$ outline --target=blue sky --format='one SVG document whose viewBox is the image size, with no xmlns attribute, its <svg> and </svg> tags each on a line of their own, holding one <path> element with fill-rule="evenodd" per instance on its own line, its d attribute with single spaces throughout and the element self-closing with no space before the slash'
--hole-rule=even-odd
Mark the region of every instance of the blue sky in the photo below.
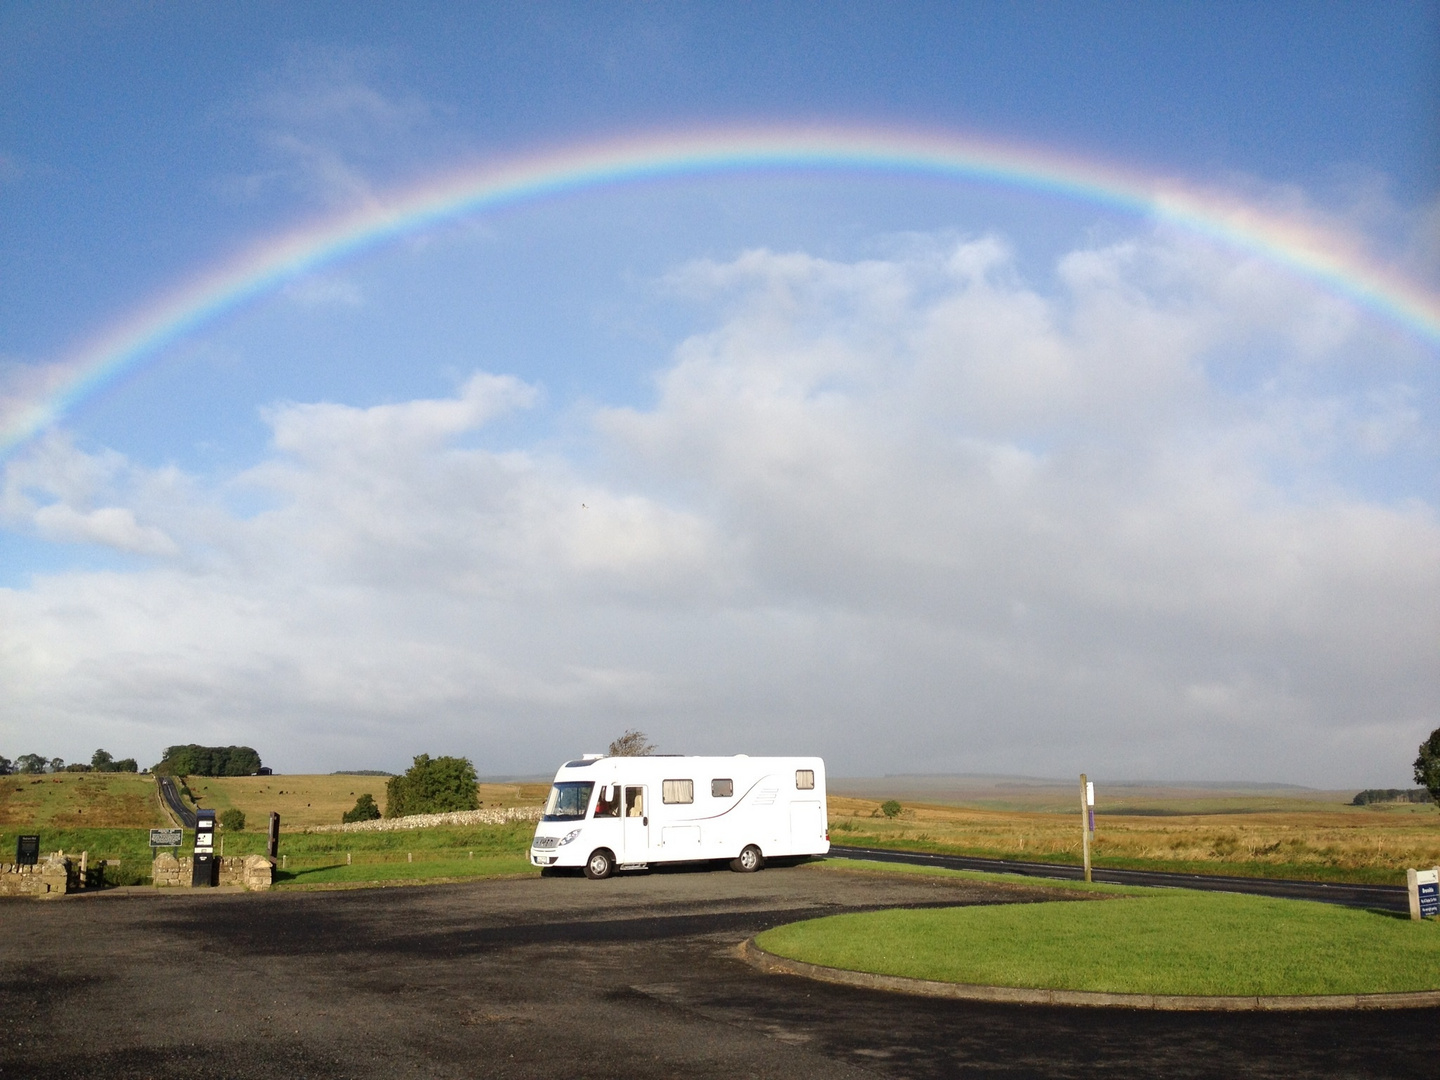
<svg viewBox="0 0 1440 1080">
<path fill-rule="evenodd" d="M 940 770 L 1279 781 L 1325 785 L 1405 784 L 1415 744 L 1440 722 L 1436 348 L 1275 265 L 1117 210 L 997 187 L 860 173 L 706 177 L 583 192 L 446 224 L 333 265 L 195 329 L 0 463 L 0 752 L 86 757 L 97 746 L 152 761 L 173 741 L 247 742 L 283 771 L 402 766 L 412 753 L 466 753 L 484 773 L 537 772 L 639 725 L 667 751 L 823 753 L 840 774 Z M 1235 194 L 1261 212 L 1316 222 L 1435 295 L 1440 279 L 1440 4 L 1079 4 L 427 5 L 6 5 L 0 17 L 0 406 L 13 407 L 80 343 L 247 247 L 457 168 L 615 136 L 745 125 L 889 128 L 984 136 Z"/>
</svg>

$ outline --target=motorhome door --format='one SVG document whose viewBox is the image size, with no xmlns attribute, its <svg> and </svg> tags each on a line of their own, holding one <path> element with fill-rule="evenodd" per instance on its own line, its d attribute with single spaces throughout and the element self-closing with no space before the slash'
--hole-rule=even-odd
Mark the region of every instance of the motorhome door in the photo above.
<svg viewBox="0 0 1440 1080">
<path fill-rule="evenodd" d="M 629 863 L 646 861 L 649 857 L 649 807 L 646 786 L 625 786 L 623 808 L 623 842 L 624 852 L 621 856 L 621 861 Z"/>
</svg>

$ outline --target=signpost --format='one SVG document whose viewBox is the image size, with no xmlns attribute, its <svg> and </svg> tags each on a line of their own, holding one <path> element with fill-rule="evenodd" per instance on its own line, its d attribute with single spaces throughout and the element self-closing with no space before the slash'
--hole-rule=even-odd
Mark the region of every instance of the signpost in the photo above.
<svg viewBox="0 0 1440 1080">
<path fill-rule="evenodd" d="M 215 810 L 199 809 L 197 813 L 197 820 L 195 836 L 195 847 L 192 865 L 192 887 L 215 887 L 218 883 L 218 865 L 215 860 L 214 847 L 214 837 L 216 825 Z"/>
<path fill-rule="evenodd" d="M 1424 870 L 1408 869 L 1407 874 L 1410 912 L 1412 920 L 1440 916 L 1440 866 Z"/>
<path fill-rule="evenodd" d="M 1080 790 L 1082 817 L 1082 842 L 1084 865 L 1084 881 L 1092 882 L 1091 849 L 1095 825 L 1094 818 L 1094 784 L 1088 781 L 1086 775 L 1082 773 L 1080 777 Z"/>
<path fill-rule="evenodd" d="M 15 865 L 37 865 L 39 857 L 40 835 L 19 835 L 17 839 Z"/>
</svg>

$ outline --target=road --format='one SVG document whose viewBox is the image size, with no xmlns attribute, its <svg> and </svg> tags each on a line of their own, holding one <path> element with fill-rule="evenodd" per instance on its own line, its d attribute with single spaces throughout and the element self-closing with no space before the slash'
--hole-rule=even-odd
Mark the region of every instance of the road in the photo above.
<svg viewBox="0 0 1440 1080">
<path fill-rule="evenodd" d="M 195 812 L 186 806 L 174 778 L 166 775 L 158 775 L 156 778 L 161 798 L 184 827 L 192 830 L 196 827 L 197 819 Z"/>
<path fill-rule="evenodd" d="M 1172 873 L 1166 872 L 1092 868 L 1092 880 L 1116 884 L 1195 889 L 1327 902 L 1345 906 L 1408 913 L 1408 899 L 1405 887 Z M 834 857 L 943 867 L 951 869 L 974 870 L 1067 880 L 1083 880 L 1083 867 L 1077 866 L 947 855 L 831 844 L 830 855 Z"/>
<path fill-rule="evenodd" d="M 232 895 L 177 890 L 171 895 L 83 895 L 52 902 L 0 900 L 0 1078 L 186 1077 L 196 1080 L 428 1078 L 783 1078 L 787 1080 L 1072 1077 L 1427 1077 L 1433 1075 L 1433 1045 L 1440 1009 L 1368 1013 L 1188 1014 L 1005 1005 L 912 998 L 759 973 L 736 958 L 735 946 L 761 929 L 796 919 L 850 910 L 1054 899 L 1055 890 L 913 875 L 890 875 L 839 869 L 832 863 L 743 874 L 706 870 L 625 874 L 605 882 L 541 877 L 442 886 Z"/>
</svg>

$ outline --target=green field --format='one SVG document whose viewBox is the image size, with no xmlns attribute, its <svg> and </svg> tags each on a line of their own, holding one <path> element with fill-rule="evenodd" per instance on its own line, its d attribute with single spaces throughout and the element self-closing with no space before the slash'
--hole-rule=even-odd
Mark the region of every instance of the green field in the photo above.
<svg viewBox="0 0 1440 1080">
<path fill-rule="evenodd" d="M 284 857 L 283 868 L 276 873 L 276 886 L 300 883 L 465 878 L 536 871 L 528 865 L 527 850 L 535 826 L 525 821 L 496 826 L 437 827 L 392 832 L 308 833 L 282 831 L 279 851 Z M 85 850 L 92 866 L 106 859 L 105 884 L 148 884 L 152 856 L 147 829 L 104 828 L 86 829 L 44 827 L 17 829 L 10 827 L 0 833 L 0 853 L 13 849 L 19 831 L 34 831 L 40 834 L 42 851 L 63 850 L 74 856 Z M 227 832 L 221 831 L 218 845 L 226 856 L 265 853 L 266 837 L 262 831 Z M 180 855 L 193 854 L 193 833 L 187 830 Z"/>
<path fill-rule="evenodd" d="M 833 916 L 777 927 L 758 936 L 757 944 L 776 955 L 830 967 L 956 983 L 1120 993 L 1207 995 L 1299 995 L 1374 993 L 1440 989 L 1440 923 L 1317 903 L 1168 890 L 1088 902 L 1058 901 L 1000 906 L 894 910 Z"/>
</svg>

